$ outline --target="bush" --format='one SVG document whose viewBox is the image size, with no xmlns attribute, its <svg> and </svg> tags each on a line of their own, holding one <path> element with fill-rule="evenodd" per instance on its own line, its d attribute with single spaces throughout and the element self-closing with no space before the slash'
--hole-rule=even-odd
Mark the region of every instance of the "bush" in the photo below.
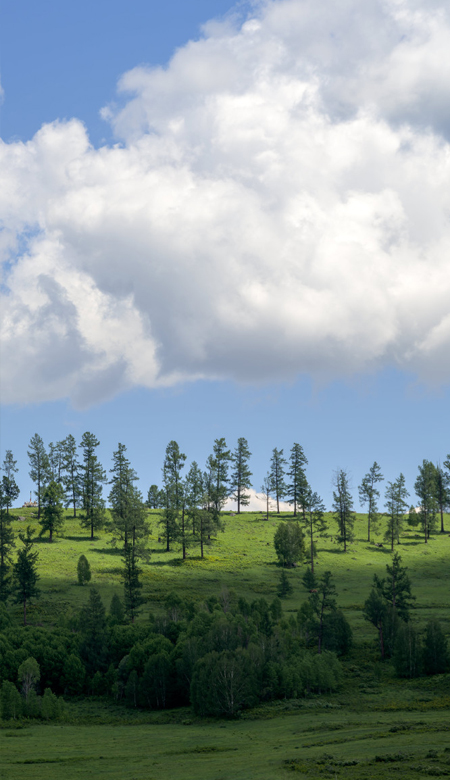
<svg viewBox="0 0 450 780">
<path fill-rule="evenodd" d="M 79 558 L 77 566 L 77 570 L 78 584 L 83 585 L 91 580 L 91 574 L 90 565 L 85 555 L 83 553 Z"/>
<path fill-rule="evenodd" d="M 280 522 L 277 528 L 274 537 L 274 542 L 275 550 L 281 565 L 286 566 L 292 566 L 303 558 L 304 550 L 304 539 L 302 531 L 298 522 Z"/>
</svg>

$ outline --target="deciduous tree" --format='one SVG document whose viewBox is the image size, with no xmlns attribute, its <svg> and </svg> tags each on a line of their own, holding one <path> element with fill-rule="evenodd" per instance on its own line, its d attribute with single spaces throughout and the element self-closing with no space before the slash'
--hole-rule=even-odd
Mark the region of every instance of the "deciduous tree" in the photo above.
<svg viewBox="0 0 450 780">
<path fill-rule="evenodd" d="M 298 522 L 293 521 L 289 522 L 280 522 L 277 527 L 274 538 L 274 547 L 280 563 L 284 566 L 292 566 L 303 558 L 305 548 L 303 533 Z"/>
</svg>

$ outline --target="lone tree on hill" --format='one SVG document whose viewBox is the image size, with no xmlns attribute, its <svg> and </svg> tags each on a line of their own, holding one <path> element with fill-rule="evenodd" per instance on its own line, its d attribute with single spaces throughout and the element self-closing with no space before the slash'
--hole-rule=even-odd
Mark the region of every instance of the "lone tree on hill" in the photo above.
<svg viewBox="0 0 450 780">
<path fill-rule="evenodd" d="M 279 505 L 280 501 L 286 496 L 287 488 L 285 481 L 285 471 L 286 461 L 283 455 L 283 449 L 279 450 L 274 447 L 272 454 L 270 465 L 270 485 L 271 491 L 275 497 L 277 504 L 277 513 L 279 514 L 280 510 Z"/>
<path fill-rule="evenodd" d="M 386 500 L 385 507 L 388 520 L 387 527 L 384 538 L 391 543 L 391 551 L 393 552 L 395 539 L 399 543 L 403 520 L 408 507 L 407 499 L 409 494 L 405 486 L 405 477 L 401 473 L 395 482 L 389 482 L 386 488 L 385 496 Z"/>
<path fill-rule="evenodd" d="M 234 452 L 230 457 L 232 464 L 232 472 L 230 476 L 230 495 L 237 503 L 237 513 L 241 514 L 241 506 L 248 506 L 250 497 L 245 491 L 250 489 L 252 486 L 250 479 L 252 475 L 249 468 L 248 463 L 251 456 L 249 449 L 247 440 L 242 437 L 238 439 L 237 446 Z"/>
<path fill-rule="evenodd" d="M 39 577 L 37 573 L 37 567 L 38 553 L 33 551 L 34 541 L 34 532 L 30 526 L 28 526 L 25 533 L 19 533 L 19 538 L 23 545 L 23 548 L 18 553 L 16 562 L 13 567 L 13 584 L 14 602 L 23 604 L 24 625 L 27 625 L 27 604 L 31 598 L 37 598 L 40 594 L 37 584 Z"/>
<path fill-rule="evenodd" d="M 295 518 L 297 515 L 297 511 L 300 506 L 305 522 L 306 516 L 308 497 L 310 490 L 305 473 L 305 467 L 308 461 L 300 444 L 294 443 L 290 453 L 289 462 L 289 466 L 287 474 L 290 479 L 286 487 L 286 496 L 290 504 L 294 506 L 293 512 Z"/>
<path fill-rule="evenodd" d="M 368 542 L 371 542 L 371 530 L 376 531 L 378 523 L 378 512 L 377 501 L 380 497 L 380 493 L 376 486 L 380 482 L 384 480 L 380 467 L 375 460 L 369 471 L 364 477 L 358 489 L 361 503 L 367 505 L 368 521 Z"/>
<path fill-rule="evenodd" d="M 335 473 L 333 485 L 335 489 L 333 492 L 333 504 L 334 516 L 338 524 L 339 540 L 344 546 L 344 552 L 347 552 L 347 544 L 353 540 L 353 528 L 355 519 L 355 515 L 353 507 L 353 499 L 350 492 L 349 486 L 348 475 L 345 470 L 340 469 Z"/>
</svg>

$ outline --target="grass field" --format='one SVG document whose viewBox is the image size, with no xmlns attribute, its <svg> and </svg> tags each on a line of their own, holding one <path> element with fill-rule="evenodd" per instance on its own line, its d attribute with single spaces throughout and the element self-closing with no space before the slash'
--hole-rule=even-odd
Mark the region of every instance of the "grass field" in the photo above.
<svg viewBox="0 0 450 780">
<path fill-rule="evenodd" d="M 391 551 L 367 544 L 365 516 L 358 516 L 355 541 L 345 555 L 333 540 L 336 527 L 331 519 L 328 536 L 319 540 L 318 573 L 327 569 L 333 571 L 340 604 L 353 628 L 356 647 L 344 662 L 345 678 L 343 688 L 333 695 L 265 705 L 235 721 L 199 721 L 188 709 L 157 713 L 128 711 L 100 699 L 67 702 L 66 722 L 55 725 L 28 725 L 22 729 L 3 728 L 0 732 L 2 780 L 101 777 L 134 780 L 201 778 L 284 778 L 292 772 L 309 777 L 381 778 L 390 776 L 415 778 L 450 775 L 450 675 L 406 681 L 394 678 L 391 663 L 379 663 L 374 630 L 363 618 L 362 610 L 374 573 L 383 576 Z M 213 594 L 218 595 L 223 587 L 233 588 L 238 596 L 274 598 L 279 575 L 273 545 L 274 530 L 280 518 L 251 513 L 226 517 L 225 529 L 200 561 L 197 547 L 191 548 L 184 563 L 177 549 L 167 554 L 158 539 L 157 512 L 152 513 L 151 560 L 143 566 L 144 593 L 147 600 L 139 620 L 147 620 L 149 612 L 157 612 L 167 592 L 174 589 L 196 601 Z M 102 532 L 92 543 L 77 521 L 67 518 L 64 533 L 51 544 L 44 540 L 38 542 L 41 598 L 28 612 L 32 623 L 50 624 L 80 607 L 87 597 L 87 589 L 76 585 L 76 566 L 79 555 L 85 553 L 92 567 L 92 583 L 98 587 L 107 606 L 114 592 L 120 593 L 120 556 L 108 543 L 108 535 Z M 398 549 L 409 572 L 416 601 L 413 619 L 420 629 L 431 616 L 440 618 L 445 634 L 450 635 L 449 583 L 450 535 L 436 534 L 427 545 L 414 529 L 407 530 Z M 306 596 L 300 582 L 304 566 L 288 572 L 295 592 L 283 601 L 284 612 L 296 611 Z M 28 510 L 14 510 L 14 514 L 27 518 L 13 523 L 15 529 L 37 523 Z"/>
</svg>

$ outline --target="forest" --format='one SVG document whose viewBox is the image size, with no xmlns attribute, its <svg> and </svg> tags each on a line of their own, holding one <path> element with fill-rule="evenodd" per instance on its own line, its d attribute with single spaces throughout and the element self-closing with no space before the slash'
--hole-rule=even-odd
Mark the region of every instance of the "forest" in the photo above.
<svg viewBox="0 0 450 780">
<path fill-rule="evenodd" d="M 176 722 L 245 721 L 246 712 L 253 718 L 274 718 L 280 706 L 296 714 L 311 706 L 358 708 L 379 696 L 386 700 L 386 711 L 411 707 L 411 685 L 431 684 L 428 695 L 449 707 L 449 689 L 448 615 L 445 573 L 448 563 L 447 512 L 450 500 L 450 457 L 440 466 L 424 460 L 419 466 L 412 501 L 402 473 L 381 492 L 382 471 L 375 461 L 357 487 L 365 513 L 356 513 L 346 471 L 334 474 L 333 506 L 329 512 L 307 481 L 307 459 L 301 445 L 294 444 L 288 458 L 275 448 L 260 492 L 264 498 L 260 512 L 247 512 L 251 479 L 249 446 L 240 438 L 233 453 L 222 439 L 217 439 L 203 471 L 194 461 L 183 476 L 186 458 L 175 441 L 168 443 L 162 468 L 161 485 L 151 484 L 145 499 L 136 486 L 137 479 L 123 443 L 114 451 L 108 476 L 96 456 L 97 438 L 86 432 L 78 448 L 73 437 L 46 448 L 37 433 L 29 442 L 30 475 L 35 483 L 36 501 L 19 508 L 14 453 L 6 451 L 0 495 L 0 692 L 2 730 L 56 722 L 70 729 L 87 721 L 99 725 L 109 718 L 123 725 L 148 723 L 166 713 Z M 279 765 L 284 771 L 300 767 L 296 756 Z M 398 758 L 399 765 L 410 772 L 413 756 Z M 355 700 L 355 674 L 365 692 Z M 308 772 L 323 772 L 318 762 L 308 765 Z M 235 501 L 235 512 L 224 508 L 229 496 Z M 376 761 L 378 776 L 382 776 L 384 761 Z M 279 508 L 282 501 L 290 502 L 291 512 Z M 325 764 L 338 770 L 337 758 Z"/>
</svg>

